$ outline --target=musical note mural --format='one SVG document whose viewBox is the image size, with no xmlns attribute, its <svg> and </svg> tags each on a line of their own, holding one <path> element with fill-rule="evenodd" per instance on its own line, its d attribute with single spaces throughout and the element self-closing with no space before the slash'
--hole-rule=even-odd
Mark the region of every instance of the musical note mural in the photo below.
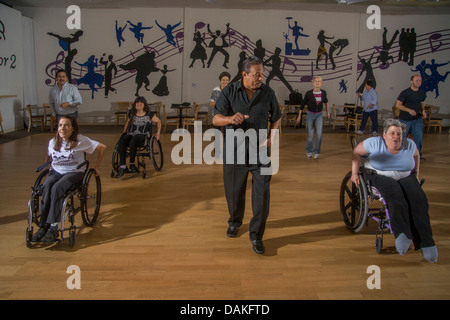
<svg viewBox="0 0 450 320">
<path fill-rule="evenodd" d="M 72 67 L 72 62 L 74 55 L 69 52 L 77 53 L 76 49 L 71 49 L 72 43 L 78 41 L 83 34 L 83 31 L 78 31 L 69 37 L 60 36 L 51 32 L 47 34 L 58 38 L 60 47 L 64 50 L 58 52 L 54 61 L 50 62 L 45 69 L 46 76 L 45 85 L 50 86 L 55 86 L 55 74 L 58 69 L 65 69 L 73 84 L 77 85 L 79 90 L 91 90 L 91 99 L 95 99 L 95 94 L 100 88 L 105 90 L 104 98 L 108 98 L 110 92 L 117 93 L 120 84 L 128 81 L 133 78 L 136 85 L 135 95 L 139 95 L 139 91 L 143 85 L 145 90 L 152 92 L 150 85 L 150 73 L 162 71 L 163 75 L 154 91 L 155 95 L 168 94 L 167 82 L 163 85 L 167 78 L 164 74 L 173 70 L 159 69 L 157 66 L 164 61 L 183 52 L 184 42 L 184 29 L 178 24 L 170 29 L 171 36 L 165 33 L 163 37 L 158 36 L 155 40 L 145 44 L 142 31 L 151 27 L 143 27 L 142 23 L 132 24 L 129 19 L 124 26 L 119 27 L 119 22 L 115 19 L 114 33 L 120 46 L 125 42 L 124 33 L 127 26 L 131 25 L 130 29 L 142 47 L 134 51 L 129 51 L 128 55 L 115 60 L 111 53 L 106 60 L 104 53 L 99 62 L 92 54 L 84 63 L 76 62 Z"/>
<path fill-rule="evenodd" d="M 268 49 L 263 45 L 265 38 L 260 36 L 256 39 L 231 27 L 230 23 L 225 23 L 225 29 L 215 26 L 207 21 L 198 21 L 193 23 L 189 38 L 192 43 L 189 47 L 190 53 L 183 58 L 188 60 L 187 66 L 191 69 L 202 68 L 232 68 L 235 75 L 232 81 L 240 80 L 242 61 L 250 55 L 255 55 L 262 59 L 266 67 L 265 72 L 266 83 L 279 82 L 287 88 L 290 93 L 299 85 L 310 82 L 315 75 L 321 76 L 324 82 L 333 81 L 339 84 L 339 93 L 346 94 L 348 87 L 349 77 L 357 73 L 358 91 L 364 81 L 370 78 L 376 83 L 375 76 L 398 63 L 413 64 L 413 70 L 422 71 L 425 67 L 413 61 L 418 58 L 450 49 L 450 29 L 439 30 L 417 35 L 415 28 L 407 28 L 388 30 L 384 28 L 380 43 L 367 48 L 359 48 L 356 56 L 359 61 L 355 63 L 349 40 L 345 37 L 328 34 L 322 29 L 316 30 L 318 45 L 317 56 L 310 56 L 311 50 L 302 45 L 302 40 L 311 37 L 305 32 L 310 26 L 300 24 L 300 20 L 292 17 L 285 17 L 287 29 L 284 33 L 286 45 L 283 50 L 280 46 Z M 61 48 L 45 68 L 46 76 L 45 84 L 51 86 L 55 84 L 54 75 L 57 69 L 70 69 L 71 83 L 77 84 L 80 90 L 89 90 L 93 99 L 100 88 L 105 90 L 104 98 L 119 91 L 122 83 L 133 81 L 135 85 L 135 95 L 141 94 L 142 87 L 155 96 L 170 96 L 168 77 L 170 72 L 179 69 L 167 60 L 181 55 L 184 49 L 185 33 L 183 25 L 179 22 L 175 24 L 161 24 L 158 20 L 154 20 L 158 28 L 146 33 L 152 26 L 137 23 L 124 19 L 114 19 L 112 31 L 117 44 L 121 49 L 121 57 L 117 58 L 118 53 L 110 52 L 107 60 L 104 52 L 98 63 L 94 55 L 88 55 L 85 61 L 72 64 L 75 55 L 80 55 L 79 49 L 73 49 L 74 44 L 81 41 L 83 34 L 81 30 L 67 36 L 62 36 L 49 32 L 48 34 L 58 39 Z M 428 56 L 425 62 L 427 75 L 426 88 L 439 96 L 439 84 L 445 82 L 448 73 L 445 69 L 447 61 L 433 61 Z M 135 48 L 136 42 L 126 43 L 127 37 L 131 32 L 140 47 Z M 127 54 L 123 54 L 125 44 L 130 47 Z M 230 58 L 237 63 L 229 66 Z M 357 70 L 353 70 L 353 64 L 357 65 Z M 161 76 L 154 78 L 161 71 Z"/>
</svg>

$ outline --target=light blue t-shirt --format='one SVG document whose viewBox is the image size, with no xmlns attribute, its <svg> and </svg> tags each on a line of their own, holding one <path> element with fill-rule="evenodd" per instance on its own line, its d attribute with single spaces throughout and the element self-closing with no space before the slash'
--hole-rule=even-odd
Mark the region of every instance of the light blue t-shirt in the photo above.
<svg viewBox="0 0 450 320">
<path fill-rule="evenodd" d="M 367 159 L 372 167 L 377 170 L 388 171 L 410 171 L 414 169 L 415 165 L 414 156 L 417 147 L 413 140 L 407 138 L 403 140 L 401 151 L 397 154 L 393 154 L 389 152 L 383 138 L 379 136 L 369 138 L 363 141 L 364 148 L 369 153 Z"/>
<path fill-rule="evenodd" d="M 369 112 L 373 111 L 378 110 L 379 106 L 378 107 L 377 93 L 374 88 L 371 88 L 370 92 L 369 90 L 368 92 L 365 88 L 362 97 L 362 99 L 364 103 L 364 110 L 365 112 Z M 368 108 L 369 104 L 373 104 L 372 108 Z"/>
</svg>

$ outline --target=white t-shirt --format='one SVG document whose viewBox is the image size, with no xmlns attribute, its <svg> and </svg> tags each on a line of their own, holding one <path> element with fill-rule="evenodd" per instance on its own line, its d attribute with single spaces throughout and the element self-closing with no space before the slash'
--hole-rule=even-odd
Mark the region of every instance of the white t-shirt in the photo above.
<svg viewBox="0 0 450 320">
<path fill-rule="evenodd" d="M 55 137 L 49 141 L 48 148 L 48 155 L 52 157 L 52 168 L 56 171 L 61 174 L 65 174 L 71 172 L 85 172 L 85 166 L 78 169 L 75 168 L 85 160 L 85 153 L 92 154 L 98 146 L 99 142 L 90 139 L 84 135 L 78 134 L 77 138 L 78 142 L 77 146 L 70 150 L 66 150 L 67 143 L 63 142 L 60 151 L 54 150 Z"/>
</svg>

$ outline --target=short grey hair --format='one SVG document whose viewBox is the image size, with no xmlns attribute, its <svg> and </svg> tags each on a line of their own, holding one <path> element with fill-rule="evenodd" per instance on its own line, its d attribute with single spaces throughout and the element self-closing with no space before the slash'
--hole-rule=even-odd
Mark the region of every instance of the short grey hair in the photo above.
<svg viewBox="0 0 450 320">
<path fill-rule="evenodd" d="M 386 120 L 385 120 L 383 124 L 383 133 L 386 133 L 391 126 L 400 127 L 402 130 L 403 133 L 406 129 L 406 125 L 400 121 L 396 119 L 391 118 Z"/>
<path fill-rule="evenodd" d="M 257 57 L 255 56 L 251 56 L 244 60 L 243 65 L 243 71 L 245 71 L 248 75 L 250 72 L 251 66 L 263 64 L 263 61 Z"/>
</svg>

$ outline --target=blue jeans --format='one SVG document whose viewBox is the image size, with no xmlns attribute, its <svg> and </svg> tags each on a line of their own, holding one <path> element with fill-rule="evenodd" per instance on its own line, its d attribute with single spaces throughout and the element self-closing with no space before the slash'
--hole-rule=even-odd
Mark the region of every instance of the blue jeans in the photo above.
<svg viewBox="0 0 450 320">
<path fill-rule="evenodd" d="M 406 125 L 406 129 L 403 134 L 403 140 L 404 138 L 405 140 L 408 135 L 410 131 L 412 135 L 418 150 L 420 154 L 421 157 L 422 155 L 422 150 L 421 152 L 423 140 L 424 124 L 422 118 L 414 120 L 408 121 L 399 119 L 400 121 Z"/>
<path fill-rule="evenodd" d="M 378 132 L 378 110 L 373 110 L 375 111 L 370 111 L 368 112 L 364 111 L 363 114 L 361 124 L 359 129 L 360 131 L 364 131 L 368 118 L 370 117 L 372 124 L 372 132 Z"/>
<path fill-rule="evenodd" d="M 320 150 L 322 135 L 323 121 L 323 117 L 322 113 L 317 113 L 307 112 L 306 120 L 308 128 L 308 134 L 306 148 L 305 148 L 307 153 L 312 153 L 319 154 Z M 314 150 L 313 148 L 314 130 L 316 134 Z"/>
</svg>

